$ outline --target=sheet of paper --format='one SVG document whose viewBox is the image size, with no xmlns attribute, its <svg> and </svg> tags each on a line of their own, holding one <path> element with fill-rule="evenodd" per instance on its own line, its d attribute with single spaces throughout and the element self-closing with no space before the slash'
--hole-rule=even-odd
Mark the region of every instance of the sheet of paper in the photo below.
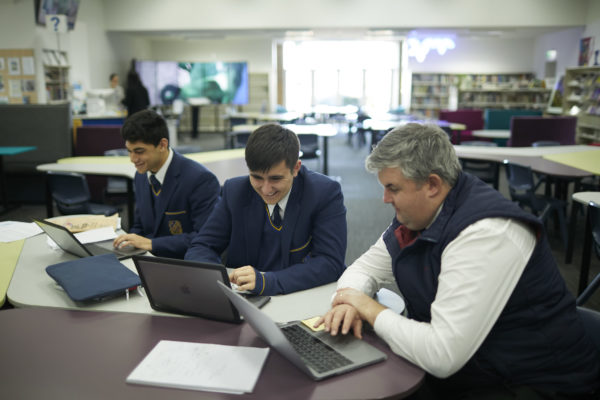
<svg viewBox="0 0 600 400">
<path fill-rule="evenodd" d="M 0 242 L 5 242 L 5 243 L 23 239 L 31 237 L 43 232 L 35 223 L 29 223 L 13 221 L 5 221 L 0 223 Z"/>
<path fill-rule="evenodd" d="M 65 216 L 53 217 L 49 221 L 65 227 L 74 233 L 108 226 L 112 226 L 115 230 L 120 229 L 120 218 L 117 213 L 115 215 L 107 217 L 103 215 L 91 215 L 75 216 L 69 215 Z"/>
<path fill-rule="evenodd" d="M 93 229 L 82 232 L 76 233 L 75 235 L 80 242 L 84 244 L 98 242 L 113 239 L 117 237 L 115 231 L 111 226 Z"/>
<path fill-rule="evenodd" d="M 241 394 L 252 393 L 268 354 L 270 348 L 261 348 L 172 341 L 161 340 L 131 373 L 126 379 L 128 383 L 196 390 Z"/>
</svg>

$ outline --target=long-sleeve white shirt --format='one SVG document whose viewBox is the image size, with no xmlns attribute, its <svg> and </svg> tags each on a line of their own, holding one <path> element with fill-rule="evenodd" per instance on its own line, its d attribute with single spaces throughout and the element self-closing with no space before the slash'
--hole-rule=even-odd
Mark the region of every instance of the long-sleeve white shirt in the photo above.
<svg viewBox="0 0 600 400">
<path fill-rule="evenodd" d="M 486 218 L 466 227 L 443 251 L 437 292 L 431 307 L 431 322 L 427 323 L 415 321 L 387 309 L 378 314 L 374 324 L 375 332 L 386 341 L 394 352 L 419 366 L 436 377 L 445 378 L 456 372 L 472 357 L 489 333 L 512 293 L 535 247 L 536 239 L 532 229 L 522 222 L 504 218 Z M 381 287 L 389 287 L 395 284 L 390 255 L 381 236 L 374 245 L 351 265 L 347 269 L 338 281 L 338 288 L 351 287 L 362 291 L 371 296 Z"/>
</svg>

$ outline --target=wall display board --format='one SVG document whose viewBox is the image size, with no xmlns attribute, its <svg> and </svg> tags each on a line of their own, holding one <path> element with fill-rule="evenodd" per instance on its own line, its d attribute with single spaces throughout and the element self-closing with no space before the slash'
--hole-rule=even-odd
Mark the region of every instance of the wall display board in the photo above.
<svg viewBox="0 0 600 400">
<path fill-rule="evenodd" d="M 5 50 L 0 50 L 0 104 L 24 104 L 37 103 L 34 50 L 32 49 L 7 49 Z"/>
</svg>

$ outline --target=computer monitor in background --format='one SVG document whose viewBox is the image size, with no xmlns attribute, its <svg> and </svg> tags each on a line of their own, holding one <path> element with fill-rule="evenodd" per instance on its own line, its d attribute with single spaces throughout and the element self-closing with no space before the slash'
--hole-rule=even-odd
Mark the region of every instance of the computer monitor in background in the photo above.
<svg viewBox="0 0 600 400">
<path fill-rule="evenodd" d="M 144 85 L 148 90 L 151 104 L 171 104 L 176 99 L 186 100 L 196 98 L 207 98 L 213 104 L 221 104 L 242 105 L 248 103 L 248 67 L 246 62 L 220 62 L 198 63 L 159 61 L 136 61 L 136 69 Z"/>
</svg>

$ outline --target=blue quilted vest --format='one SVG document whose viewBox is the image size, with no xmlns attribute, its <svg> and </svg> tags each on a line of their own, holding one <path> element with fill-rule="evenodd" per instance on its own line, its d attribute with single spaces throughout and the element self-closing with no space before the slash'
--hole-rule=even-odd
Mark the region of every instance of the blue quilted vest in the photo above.
<svg viewBox="0 0 600 400">
<path fill-rule="evenodd" d="M 396 281 L 405 299 L 409 318 L 423 322 L 430 322 L 430 307 L 436 295 L 442 253 L 447 245 L 466 227 L 483 218 L 496 217 L 515 218 L 530 224 L 538 233 L 537 245 L 515 289 L 491 331 L 480 347 L 464 367 L 444 381 L 449 387 L 460 388 L 495 385 L 526 385 L 570 393 L 587 392 L 599 386 L 600 363 L 596 349 L 585 335 L 584 328 L 576 313 L 574 298 L 568 291 L 555 263 L 542 225 L 536 217 L 524 211 L 487 185 L 471 175 L 462 173 L 453 189 L 449 193 L 437 218 L 429 228 L 423 231 L 413 244 L 401 249 L 393 232 L 400 225 L 395 218 L 383 237 L 391 257 Z"/>
</svg>

